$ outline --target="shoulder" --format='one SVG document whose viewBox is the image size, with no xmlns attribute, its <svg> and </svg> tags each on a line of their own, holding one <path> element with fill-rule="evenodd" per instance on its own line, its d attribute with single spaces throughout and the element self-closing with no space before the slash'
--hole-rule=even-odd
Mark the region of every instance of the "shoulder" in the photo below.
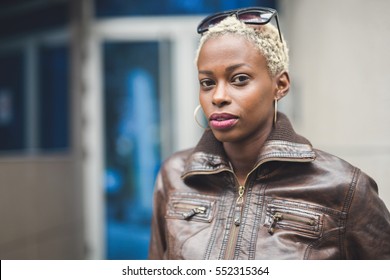
<svg viewBox="0 0 390 280">
<path fill-rule="evenodd" d="M 175 152 L 163 161 L 162 166 L 162 168 L 166 168 L 183 167 L 188 158 L 192 152 L 193 150 L 193 148 L 189 148 L 189 149 L 182 150 Z"/>
<path fill-rule="evenodd" d="M 325 172 L 333 173 L 334 172 L 342 174 L 353 172 L 355 172 L 358 168 L 345 160 L 337 156 L 327 152 L 317 149 L 313 149 L 316 155 L 316 159 L 312 162 L 316 165 L 316 167 L 324 171 Z"/>
<path fill-rule="evenodd" d="M 356 168 L 355 166 L 343 159 L 337 156 L 319 149 L 313 149 L 316 155 L 316 160 L 314 161 L 318 163 L 318 164 L 334 166 L 336 168 L 345 168 L 349 169 L 352 168 Z"/>
<path fill-rule="evenodd" d="M 159 171 L 157 179 L 156 189 L 159 190 L 167 195 L 174 192 L 188 192 L 190 187 L 186 185 L 182 178 L 182 175 L 186 165 L 187 161 L 193 150 L 193 148 L 190 149 L 182 150 L 174 153 L 170 156 L 164 160 Z"/>
<path fill-rule="evenodd" d="M 314 162 L 316 169 L 320 170 L 323 174 L 327 174 L 330 180 L 335 181 L 348 183 L 351 187 L 364 186 L 368 186 L 375 191 L 377 191 L 377 185 L 373 179 L 358 167 L 339 157 L 324 151 L 316 149 L 314 149 L 316 154 L 316 158 Z"/>
<path fill-rule="evenodd" d="M 159 172 L 162 177 L 168 177 L 172 179 L 175 178 L 174 180 L 179 180 L 184 169 L 187 161 L 193 150 L 193 148 L 189 148 L 189 149 L 182 150 L 175 152 L 163 161 Z"/>
</svg>

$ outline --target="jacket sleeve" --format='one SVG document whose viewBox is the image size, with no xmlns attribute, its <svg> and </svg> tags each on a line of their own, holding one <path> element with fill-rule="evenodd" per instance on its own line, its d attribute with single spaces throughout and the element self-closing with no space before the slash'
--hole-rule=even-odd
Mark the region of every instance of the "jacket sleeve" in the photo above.
<svg viewBox="0 0 390 280">
<path fill-rule="evenodd" d="M 149 247 L 149 254 L 148 258 L 152 260 L 161 260 L 166 258 L 166 253 L 167 247 L 165 235 L 165 218 L 166 200 L 164 188 L 163 183 L 163 178 L 161 170 L 157 176 L 154 193 L 153 212 L 151 230 L 151 235 Z"/>
<path fill-rule="evenodd" d="M 358 171 L 355 181 L 356 185 L 352 194 L 347 218 L 345 236 L 345 255 L 347 259 L 390 259 L 390 214 L 383 201 L 379 198 L 377 185 L 374 180 L 362 172 Z"/>
</svg>

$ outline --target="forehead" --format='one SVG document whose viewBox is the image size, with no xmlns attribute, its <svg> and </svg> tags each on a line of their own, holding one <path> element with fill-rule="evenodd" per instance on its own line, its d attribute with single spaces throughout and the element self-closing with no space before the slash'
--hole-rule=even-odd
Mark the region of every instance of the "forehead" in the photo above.
<svg viewBox="0 0 390 280">
<path fill-rule="evenodd" d="M 257 67 L 266 66 L 266 60 L 254 43 L 244 37 L 233 34 L 226 34 L 219 36 L 210 38 L 205 42 L 200 50 L 198 60 L 198 68 L 205 67 L 217 64 L 222 65 L 236 63 L 245 63 Z"/>
</svg>

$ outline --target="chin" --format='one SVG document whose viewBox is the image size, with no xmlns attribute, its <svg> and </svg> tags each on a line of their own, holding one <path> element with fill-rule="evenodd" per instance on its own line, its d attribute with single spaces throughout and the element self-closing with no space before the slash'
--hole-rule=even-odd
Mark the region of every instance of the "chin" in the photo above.
<svg viewBox="0 0 390 280">
<path fill-rule="evenodd" d="M 239 136 L 232 132 L 226 132 L 216 131 L 212 130 L 213 133 L 216 139 L 221 142 L 239 142 L 241 138 Z"/>
</svg>

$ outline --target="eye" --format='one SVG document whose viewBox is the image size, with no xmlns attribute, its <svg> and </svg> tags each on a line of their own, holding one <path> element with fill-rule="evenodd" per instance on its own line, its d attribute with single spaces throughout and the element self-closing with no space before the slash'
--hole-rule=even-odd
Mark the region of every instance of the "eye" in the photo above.
<svg viewBox="0 0 390 280">
<path fill-rule="evenodd" d="M 249 82 L 250 77 L 247 75 L 243 74 L 239 74 L 235 76 L 234 76 L 232 80 L 232 82 L 233 84 L 238 86 L 245 85 Z"/>
<path fill-rule="evenodd" d="M 201 87 L 205 90 L 211 89 L 215 84 L 215 82 L 213 80 L 209 79 L 202 79 L 201 81 L 200 79 L 200 83 L 199 81 Z"/>
</svg>

